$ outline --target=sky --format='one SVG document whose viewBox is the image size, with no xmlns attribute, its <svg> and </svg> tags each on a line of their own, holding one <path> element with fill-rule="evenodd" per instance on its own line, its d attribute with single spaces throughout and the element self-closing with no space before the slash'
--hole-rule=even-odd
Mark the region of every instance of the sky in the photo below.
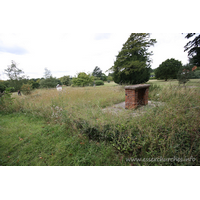
<svg viewBox="0 0 200 200">
<path fill-rule="evenodd" d="M 157 68 L 161 63 L 167 59 L 173 58 L 179 60 L 185 65 L 188 61 L 187 53 L 184 50 L 184 46 L 188 42 L 181 33 L 200 32 L 194 28 L 198 22 L 198 13 L 188 8 L 188 2 L 181 0 L 181 8 L 179 1 L 169 0 L 168 1 L 148 0 L 139 1 L 127 0 L 120 1 L 108 0 L 75 0 L 71 1 L 67 0 L 17 0 L 2 0 L 0 10 L 0 80 L 9 78 L 4 74 L 4 69 L 11 64 L 11 60 L 16 61 L 18 69 L 22 69 L 29 78 L 40 78 L 44 76 L 44 69 L 46 68 L 50 70 L 53 76 L 58 78 L 65 75 L 75 76 L 79 72 L 91 73 L 97 65 L 104 73 L 113 65 L 117 55 L 123 45 L 127 40 L 131 33 L 152 33 L 151 37 L 157 40 L 157 44 L 149 49 L 155 54 L 151 57 L 153 69 Z M 197 5 L 197 0 L 191 0 L 189 5 Z M 192 16 L 192 19 L 188 16 Z"/>
<path fill-rule="evenodd" d="M 32 34 L 30 33 L 12 33 L 0 34 L 0 71 L 1 79 L 4 80 L 8 78 L 4 71 L 8 65 L 11 65 L 11 60 L 13 60 L 17 63 L 17 67 L 23 70 L 25 75 L 29 76 L 29 78 L 40 78 L 44 76 L 44 69 L 46 68 L 50 70 L 53 76 L 58 78 L 67 75 L 74 76 L 80 72 L 92 73 L 92 72 L 97 65 L 105 74 L 106 72 L 113 65 L 117 55 L 129 37 L 131 33 L 76 33 L 53 33 L 49 34 L 37 33 Z M 156 69 L 161 63 L 167 59 L 173 58 L 178 60 L 185 64 L 188 62 L 187 52 L 184 52 L 184 45 L 188 42 L 184 34 L 178 33 L 152 33 L 151 38 L 156 39 L 157 43 L 153 47 L 149 48 L 149 51 L 153 51 L 153 56 L 151 56 L 152 62 L 151 68 Z"/>
</svg>

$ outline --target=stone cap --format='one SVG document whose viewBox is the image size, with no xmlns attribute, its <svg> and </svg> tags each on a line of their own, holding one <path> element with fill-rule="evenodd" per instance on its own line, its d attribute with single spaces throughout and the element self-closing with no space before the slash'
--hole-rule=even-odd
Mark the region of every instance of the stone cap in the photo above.
<svg viewBox="0 0 200 200">
<path fill-rule="evenodd" d="M 150 84 L 136 84 L 138 85 L 125 86 L 125 89 L 129 89 L 132 90 L 130 89 L 134 90 L 143 88 L 147 88 L 151 86 Z"/>
</svg>

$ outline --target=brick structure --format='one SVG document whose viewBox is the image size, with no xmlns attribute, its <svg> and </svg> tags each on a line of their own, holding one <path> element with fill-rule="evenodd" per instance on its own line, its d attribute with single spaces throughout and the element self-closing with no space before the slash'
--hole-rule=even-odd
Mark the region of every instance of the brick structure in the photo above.
<svg viewBox="0 0 200 200">
<path fill-rule="evenodd" d="M 137 84 L 139 85 L 126 86 L 125 89 L 125 108 L 128 109 L 135 109 L 137 106 L 142 105 L 147 105 L 148 103 L 148 97 L 149 89 L 150 85 L 148 84 Z"/>
</svg>

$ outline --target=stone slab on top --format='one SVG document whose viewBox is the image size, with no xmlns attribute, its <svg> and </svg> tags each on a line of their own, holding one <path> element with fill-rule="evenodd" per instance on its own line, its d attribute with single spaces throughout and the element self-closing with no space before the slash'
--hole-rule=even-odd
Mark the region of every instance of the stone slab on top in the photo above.
<svg viewBox="0 0 200 200">
<path fill-rule="evenodd" d="M 152 85 L 148 84 L 136 84 L 138 85 L 125 86 L 125 89 L 136 90 L 137 89 L 148 88 Z"/>
</svg>

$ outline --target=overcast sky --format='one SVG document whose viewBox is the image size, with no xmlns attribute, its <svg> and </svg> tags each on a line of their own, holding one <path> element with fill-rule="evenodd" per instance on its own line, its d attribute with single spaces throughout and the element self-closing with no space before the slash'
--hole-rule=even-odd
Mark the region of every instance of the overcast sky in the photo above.
<svg viewBox="0 0 200 200">
<path fill-rule="evenodd" d="M 8 33 L 6 34 L 0 34 L 0 67 L 1 79 L 7 79 L 7 76 L 3 73 L 7 66 L 11 64 L 11 60 L 14 60 L 17 64 L 18 68 L 22 69 L 30 78 L 40 78 L 44 76 L 44 68 L 48 68 L 52 73 L 53 76 L 58 78 L 65 75 L 69 75 L 73 76 L 80 72 L 92 72 L 96 66 L 100 67 L 104 73 L 113 65 L 117 54 L 121 50 L 123 45 L 127 40 L 131 33 L 93 33 L 89 34 L 87 33 L 45 34 L 14 34 Z M 150 48 L 149 50 L 153 51 L 154 55 L 152 57 L 152 67 L 153 69 L 157 67 L 164 61 L 169 58 L 174 58 L 181 61 L 185 65 L 188 61 L 187 53 L 184 50 L 184 45 L 188 42 L 181 33 L 152 33 L 150 37 L 157 40 L 155 46 Z"/>
<path fill-rule="evenodd" d="M 53 76 L 58 78 L 65 75 L 69 75 L 73 76 L 80 72 L 92 72 L 96 66 L 100 67 L 104 73 L 113 65 L 117 55 L 123 45 L 127 40 L 131 33 L 152 33 L 151 37 L 157 40 L 157 44 L 150 49 L 154 54 L 152 57 L 152 69 L 156 68 L 164 61 L 169 58 L 174 58 L 181 61 L 184 65 L 188 62 L 187 53 L 184 53 L 184 45 L 188 42 L 181 33 L 194 32 L 199 32 L 192 27 L 197 27 L 195 20 L 198 20 L 198 13 L 188 9 L 188 2 L 181 1 L 181 8 L 180 3 L 173 0 L 166 1 L 148 0 L 139 1 L 125 0 L 121 1 L 103 0 L 84 0 L 75 0 L 71 1 L 65 0 L 29 0 L 2 0 L 0 10 L 0 79 L 7 79 L 7 77 L 3 72 L 13 59 L 17 64 L 18 68 L 23 70 L 30 78 L 40 78 L 44 76 L 44 68 L 48 68 L 52 73 Z M 190 5 L 196 5 L 195 1 L 191 0 Z M 189 17 L 191 14 L 193 20 Z"/>
</svg>

